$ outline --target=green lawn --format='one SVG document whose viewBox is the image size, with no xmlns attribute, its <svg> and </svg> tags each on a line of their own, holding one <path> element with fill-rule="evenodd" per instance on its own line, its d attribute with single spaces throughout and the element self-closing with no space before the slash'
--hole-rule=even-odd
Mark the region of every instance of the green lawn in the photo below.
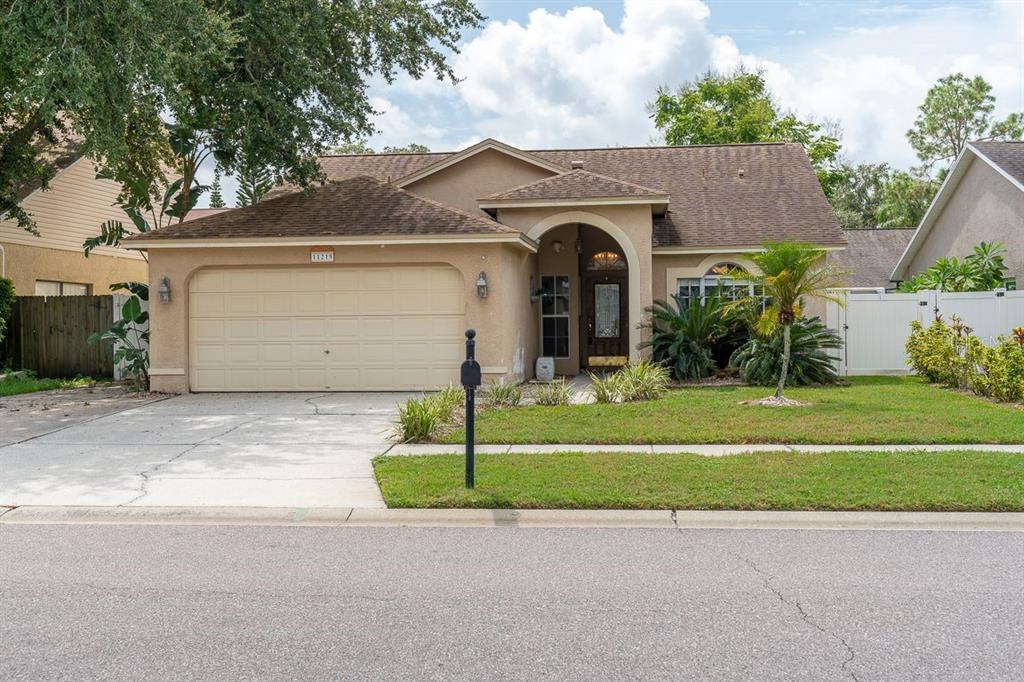
<svg viewBox="0 0 1024 682">
<path fill-rule="evenodd" d="M 977 397 L 929 385 L 915 377 L 853 377 L 849 386 L 788 389 L 787 396 L 812 403 L 809 407 L 775 408 L 739 403 L 771 394 L 769 389 L 758 387 L 698 387 L 672 390 L 660 400 L 638 403 L 564 406 L 556 407 L 533 406 L 481 412 L 477 420 L 477 441 L 481 443 L 585 443 L 608 444 L 689 443 L 827 443 L 847 444 L 984 443 L 1024 443 L 1024 410 L 1018 405 L 997 404 Z M 447 436 L 448 442 L 462 442 L 465 434 L 461 430 Z"/>
<path fill-rule="evenodd" d="M 565 453 L 545 455 L 477 455 L 476 488 L 468 492 L 463 486 L 463 458 L 457 455 L 380 457 L 374 463 L 376 476 L 388 507 L 459 508 L 702 509 L 789 510 L 1024 511 L 1024 454 L 949 452 L 800 454 L 784 452 L 717 457 L 693 455 L 595 454 Z"/>
<path fill-rule="evenodd" d="M 57 379 L 39 378 L 30 376 L 10 375 L 0 381 L 0 397 L 62 388 L 74 388 L 92 385 L 97 382 L 90 378 L 77 377 L 73 379 Z"/>
</svg>

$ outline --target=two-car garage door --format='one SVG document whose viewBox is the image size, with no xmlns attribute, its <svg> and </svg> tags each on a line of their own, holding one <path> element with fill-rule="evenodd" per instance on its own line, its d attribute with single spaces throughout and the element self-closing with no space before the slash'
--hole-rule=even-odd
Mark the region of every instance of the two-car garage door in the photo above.
<svg viewBox="0 0 1024 682">
<path fill-rule="evenodd" d="M 384 267 L 312 266 L 300 268 L 223 269 L 201 270 L 191 280 L 189 305 L 190 385 L 193 391 L 407 390 L 435 388 L 456 380 L 464 346 L 464 283 L 460 272 L 448 266 L 395 266 Z"/>
</svg>

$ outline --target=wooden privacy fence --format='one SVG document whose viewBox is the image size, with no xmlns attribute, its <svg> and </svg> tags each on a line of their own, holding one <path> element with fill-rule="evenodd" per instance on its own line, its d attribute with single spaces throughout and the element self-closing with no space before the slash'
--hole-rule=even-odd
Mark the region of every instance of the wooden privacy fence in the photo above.
<svg viewBox="0 0 1024 682">
<path fill-rule="evenodd" d="M 114 297 L 110 295 L 93 296 L 33 296 L 16 298 L 7 334 L 5 359 L 9 358 L 15 367 L 33 371 L 43 377 L 72 377 L 78 375 L 100 377 L 114 377 L 113 352 L 109 343 L 88 344 L 87 337 L 94 332 L 108 329 L 120 311 L 115 311 Z"/>
</svg>

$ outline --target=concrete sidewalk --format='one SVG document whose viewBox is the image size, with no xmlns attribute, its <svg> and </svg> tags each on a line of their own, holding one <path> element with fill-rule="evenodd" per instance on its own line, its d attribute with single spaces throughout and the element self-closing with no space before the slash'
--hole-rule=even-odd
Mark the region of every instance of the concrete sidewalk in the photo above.
<svg viewBox="0 0 1024 682">
<path fill-rule="evenodd" d="M 705 528 L 732 529 L 900 530 L 933 531 L 1001 531 L 1024 532 L 1024 512 L 860 512 L 635 510 L 396 509 L 337 507 L 304 508 L 298 507 L 62 507 L 24 506 L 0 511 L 0 524 L 145 524 L 168 525 L 297 525 L 408 527 L 628 528 L 698 529 Z"/>
<path fill-rule="evenodd" d="M 647 445 L 581 444 L 497 444 L 493 445 L 476 445 L 475 452 L 483 454 L 547 454 L 561 452 L 598 452 L 656 454 L 687 453 L 713 457 L 760 452 L 788 452 L 821 453 L 858 451 L 863 452 L 909 452 L 918 451 L 933 452 L 964 451 L 1024 453 L 1024 444 L 900 444 L 878 445 L 822 444 L 790 445 L 786 444 L 681 444 Z M 452 454 L 464 453 L 464 444 L 399 444 L 387 450 L 385 454 L 406 456 Z"/>
</svg>

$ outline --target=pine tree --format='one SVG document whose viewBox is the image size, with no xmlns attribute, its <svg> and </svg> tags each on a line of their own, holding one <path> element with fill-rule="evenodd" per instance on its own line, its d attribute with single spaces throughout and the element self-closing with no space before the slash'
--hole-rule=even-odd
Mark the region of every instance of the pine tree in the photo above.
<svg viewBox="0 0 1024 682">
<path fill-rule="evenodd" d="M 214 173 L 214 177 L 210 191 L 210 199 L 209 204 L 211 208 L 225 208 L 226 204 L 221 193 L 221 173 L 219 168 L 217 168 Z"/>
</svg>

